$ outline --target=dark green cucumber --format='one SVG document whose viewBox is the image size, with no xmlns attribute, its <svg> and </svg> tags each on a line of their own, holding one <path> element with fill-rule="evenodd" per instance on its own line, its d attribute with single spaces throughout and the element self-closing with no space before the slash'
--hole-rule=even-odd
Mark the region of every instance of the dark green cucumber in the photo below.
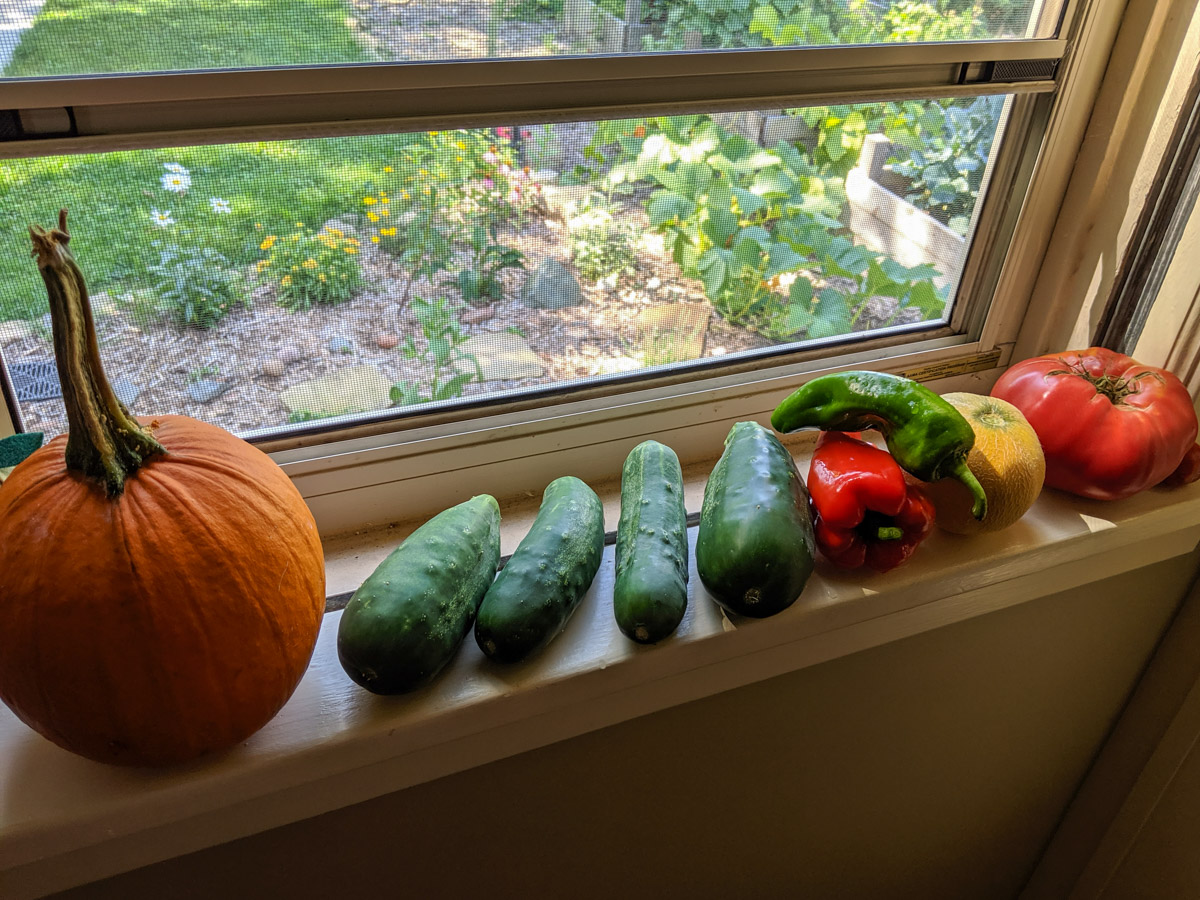
<svg viewBox="0 0 1200 900">
<path fill-rule="evenodd" d="M 603 508 L 595 492 L 579 479 L 567 475 L 550 483 L 544 492 L 542 505 L 532 526 L 485 596 L 475 623 L 475 638 L 486 656 L 500 662 L 518 662 L 546 645 L 560 632 L 590 586 L 601 562 L 604 542 Z"/>
<path fill-rule="evenodd" d="M 616 540 L 616 578 L 614 586 L 614 614 L 621 631 L 636 642 L 654 643 L 672 634 L 682 619 L 687 605 L 688 548 L 681 468 L 676 454 L 667 446 L 652 440 L 640 444 L 627 456 L 622 471 L 621 513 Z"/>
<path fill-rule="evenodd" d="M 418 528 L 378 566 L 351 598 L 342 614 L 338 635 L 338 657 L 347 674 L 362 687 L 379 694 L 403 693 L 427 684 L 447 665 L 469 630 L 482 600 L 495 577 L 500 555 L 500 511 L 495 498 L 483 494 L 440 513 Z"/>
<path fill-rule="evenodd" d="M 791 605 L 801 593 L 814 567 L 814 537 L 806 490 L 791 455 L 773 434 L 753 421 L 735 423 L 725 441 L 725 449 L 707 481 L 699 524 L 696 548 L 697 571 L 706 589 L 723 608 L 740 615 L 762 618 L 779 612 Z"/>
</svg>

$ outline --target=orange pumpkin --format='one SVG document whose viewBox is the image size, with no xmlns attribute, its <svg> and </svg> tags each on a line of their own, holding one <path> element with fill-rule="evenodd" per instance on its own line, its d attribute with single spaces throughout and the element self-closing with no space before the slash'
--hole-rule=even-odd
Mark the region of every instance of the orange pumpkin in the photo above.
<svg viewBox="0 0 1200 900">
<path fill-rule="evenodd" d="M 220 428 L 179 415 L 136 420 L 116 398 L 103 374 L 83 278 L 68 249 L 64 209 L 57 230 L 30 229 L 50 298 L 56 357 L 68 415 L 69 436 L 59 436 L 19 465 L 0 489 L 0 698 L 27 724 L 65 749 L 102 762 L 141 765 L 174 764 L 238 744 L 269 721 L 290 697 L 308 665 L 324 612 L 324 564 L 315 522 L 292 482 L 265 454 Z"/>
</svg>

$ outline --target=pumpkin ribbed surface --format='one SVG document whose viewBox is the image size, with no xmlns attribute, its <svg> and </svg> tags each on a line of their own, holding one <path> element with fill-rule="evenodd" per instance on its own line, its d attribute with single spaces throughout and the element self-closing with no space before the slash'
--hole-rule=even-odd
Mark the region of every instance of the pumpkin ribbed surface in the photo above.
<svg viewBox="0 0 1200 900">
<path fill-rule="evenodd" d="M 289 479 L 265 454 L 219 428 L 180 415 L 140 420 L 166 449 L 126 480 L 122 495 L 110 499 L 102 486 L 68 470 L 64 463 L 65 436 L 58 437 L 19 466 L 0 491 L 0 698 L 26 723 L 65 749 L 108 763 L 153 764 L 177 762 L 238 743 L 266 723 L 287 701 L 308 665 L 324 609 L 324 574 L 320 544 L 313 518 Z"/>
<path fill-rule="evenodd" d="M 286 702 L 307 667 L 323 614 L 325 577 L 316 524 L 288 477 L 263 452 L 220 429 L 181 415 L 142 421 L 167 450 L 128 479 L 121 497 L 109 499 L 101 488 L 64 468 L 65 436 L 56 438 L 17 468 L 0 493 L 0 696 L 25 723 L 66 749 L 105 762 L 157 764 L 181 761 L 238 743 L 263 726 Z"/>
</svg>

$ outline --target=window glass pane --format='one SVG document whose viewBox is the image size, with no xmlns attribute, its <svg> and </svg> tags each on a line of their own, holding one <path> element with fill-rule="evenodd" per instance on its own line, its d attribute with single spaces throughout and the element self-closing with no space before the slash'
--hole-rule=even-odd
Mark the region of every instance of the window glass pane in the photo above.
<svg viewBox="0 0 1200 900">
<path fill-rule="evenodd" d="M 12 77 L 384 61 L 507 58 L 667 50 L 1023 38 L 1052 36 L 1057 28 L 1061 0 L 817 0 L 725 0 L 458 0 L 237 0 L 0 0 L 0 73 Z"/>
<path fill-rule="evenodd" d="M 28 223 L 53 224 L 59 203 L 69 207 L 72 249 L 89 283 L 106 370 L 131 408 L 144 413 L 182 412 L 245 434 L 334 416 L 423 407 L 430 402 L 501 396 L 519 389 L 569 386 L 673 365 L 767 352 L 828 338 L 947 321 L 1005 98 L 999 97 L 831 107 L 139 151 L 6 161 L 0 167 L 6 214 L 0 222 L 0 348 L 17 387 L 26 427 L 58 432 L 64 415 L 51 360 L 45 291 L 29 253 Z"/>
</svg>

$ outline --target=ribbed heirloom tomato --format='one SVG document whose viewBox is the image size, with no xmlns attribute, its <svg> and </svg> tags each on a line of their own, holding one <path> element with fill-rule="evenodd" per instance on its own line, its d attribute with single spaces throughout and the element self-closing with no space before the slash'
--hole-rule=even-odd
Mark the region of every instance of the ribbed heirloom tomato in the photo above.
<svg viewBox="0 0 1200 900">
<path fill-rule="evenodd" d="M 1177 377 L 1165 370 L 1144 365 L 1111 350 L 1097 347 L 1032 358 L 1008 368 L 990 393 L 1017 406 L 1037 433 L 1046 458 L 1046 485 L 1086 497 L 1105 500 L 1122 499 L 1162 482 L 1176 470 L 1195 443 L 1198 429 L 1197 417 L 1187 390 Z"/>
</svg>

